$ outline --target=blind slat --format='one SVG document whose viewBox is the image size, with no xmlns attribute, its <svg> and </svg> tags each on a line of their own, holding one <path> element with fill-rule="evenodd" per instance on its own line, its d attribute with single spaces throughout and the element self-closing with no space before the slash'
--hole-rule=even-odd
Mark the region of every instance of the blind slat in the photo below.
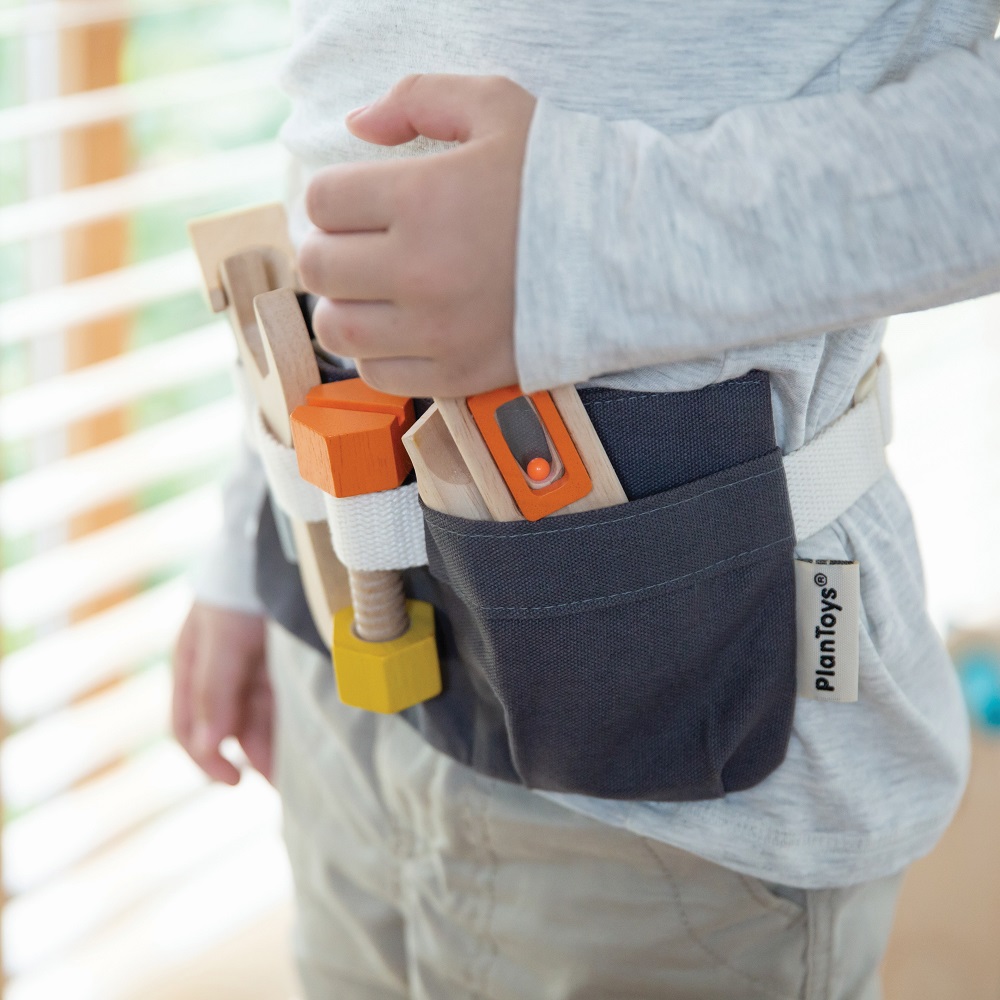
<svg viewBox="0 0 1000 1000">
<path fill-rule="evenodd" d="M 131 20 L 160 13 L 184 12 L 192 8 L 230 2 L 230 0 L 74 0 L 74 2 L 45 2 L 27 3 L 19 7 L 0 10 L 0 38 L 76 28 L 122 20 Z"/>
<path fill-rule="evenodd" d="M 230 368 L 235 363 L 236 351 L 231 332 L 226 321 L 217 321 L 103 362 L 37 382 L 0 397 L 0 441 L 12 441 L 59 429 L 73 422 L 126 405 L 145 396 L 195 382 Z"/>
<path fill-rule="evenodd" d="M 57 98 L 26 103 L 0 111 L 0 143 L 91 125 L 131 116 L 141 112 L 191 104 L 203 104 L 220 98 L 273 87 L 278 61 L 275 52 L 231 61 L 223 64 L 155 77 L 137 82 L 90 90 Z"/>
<path fill-rule="evenodd" d="M 0 306 L 0 344 L 17 343 L 71 325 L 87 323 L 119 314 L 201 288 L 201 278 L 193 251 L 184 250 L 148 261 L 62 285 L 55 288 L 14 299 Z"/>
<path fill-rule="evenodd" d="M 60 630 L 6 656 L 0 666 L 0 703 L 8 723 L 15 727 L 64 708 L 76 699 L 99 686 L 122 676 L 125 672 L 170 648 L 193 595 L 185 579 L 175 579 L 155 587 L 71 626 Z"/>
<path fill-rule="evenodd" d="M 165 662 L 142 672 L 108 690 L 50 716 L 6 738 L 0 750 L 0 767 L 6 805 L 15 810 L 25 809 L 41 802 L 166 733 L 167 717 L 164 708 L 170 697 L 170 670 Z"/>
<path fill-rule="evenodd" d="M 7 536 L 15 537 L 59 523 L 106 503 L 126 497 L 171 477 L 205 468 L 210 462 L 221 463 L 233 449 L 239 434 L 240 408 L 235 399 L 227 399 L 166 420 L 109 443 L 49 464 L 0 485 L 0 525 Z"/>
<path fill-rule="evenodd" d="M 5 990 L 5 1000 L 51 1000 L 55 997 L 76 1000 L 136 1000 L 149 995 L 151 986 L 175 979 L 182 994 L 184 985 L 177 975 L 180 966 L 224 943 L 232 935 L 286 901 L 290 890 L 286 864 L 278 837 L 267 831 L 255 837 L 247 837 L 203 868 L 167 885 L 165 890 L 143 900 L 110 925 L 85 938 L 77 948 L 12 981 Z M 173 851 L 176 845 L 166 844 L 166 851 Z"/>
<path fill-rule="evenodd" d="M 23 241 L 155 205 L 232 189 L 235 182 L 245 186 L 273 178 L 277 188 L 283 161 L 283 150 L 273 142 L 266 142 L 141 171 L 113 180 L 78 188 L 0 209 L 0 244 Z"/>
<path fill-rule="evenodd" d="M 138 825 L 186 799 L 206 784 L 207 780 L 177 744 L 171 741 L 162 741 L 102 774 L 9 822 L 3 830 L 4 884 L 8 897 L 23 893 L 37 887 Z M 66 837 L 66 830 L 73 830 L 73 837 Z"/>
<path fill-rule="evenodd" d="M 53 621 L 66 614 L 73 608 L 91 601 L 117 588 L 133 584 L 155 573 L 163 572 L 189 560 L 205 548 L 220 525 L 220 503 L 217 491 L 211 487 L 205 487 L 153 507 L 123 521 L 46 552 L 8 570 L 0 576 L 0 621 L 6 629 L 23 629 Z"/>
<path fill-rule="evenodd" d="M 273 792 L 262 779 L 249 778 L 234 789 L 214 785 L 173 811 L 88 860 L 53 884 L 9 901 L 4 953 L 10 969 L 17 975 L 31 969 L 81 940 L 96 927 L 121 914 L 127 908 L 190 877 L 199 866 L 220 860 L 247 842 L 277 829 L 278 811 Z"/>
<path fill-rule="evenodd" d="M 39 0 L 0 10 L 0 37 L 24 62 L 39 100 L 0 110 L 0 161 L 11 153 L 15 181 L 36 196 L 16 204 L 0 199 L 0 245 L 21 245 L 31 259 L 17 298 L 0 302 L 0 341 L 32 382 L 0 399 L 0 437 L 33 464 L 29 471 L 0 484 L 0 533 L 38 553 L 0 573 L 0 623 L 14 649 L 0 666 L 0 707 L 6 735 L 0 747 L 0 777 L 5 807 L 4 996 L 113 1000 L 169 974 L 179 961 L 288 896 L 287 871 L 281 864 L 276 796 L 261 778 L 248 777 L 236 791 L 212 786 L 167 735 L 170 697 L 169 653 L 192 594 L 178 574 L 208 547 L 219 526 L 221 507 L 217 487 L 200 487 L 66 542 L 68 521 L 121 499 L 141 508 L 169 490 L 184 489 L 225 458 L 240 429 L 236 399 L 203 403 L 222 389 L 214 378 L 235 362 L 235 343 L 225 321 L 174 334 L 201 289 L 201 273 L 190 249 L 133 264 L 135 255 L 115 259 L 118 269 L 66 283 L 65 276 L 100 271 L 101 241 L 88 238 L 77 269 L 77 247 L 61 244 L 60 234 L 115 218 L 145 226 L 147 216 L 201 204 L 216 212 L 267 187 L 279 194 L 284 154 L 268 133 L 281 99 L 274 86 L 286 36 L 274 4 L 238 8 L 229 0 Z M 222 63 L 118 84 L 126 71 L 94 74 L 120 61 L 102 42 L 129 30 L 64 31 L 218 4 L 226 9 L 184 23 L 149 20 L 129 38 L 128 62 L 142 73 L 153 72 L 161 24 L 176 32 L 210 31 L 194 48 L 239 55 Z M 61 191 L 58 177 L 86 167 L 71 130 L 86 130 L 80 149 L 98 140 L 91 127 L 111 122 L 131 126 L 146 169 L 129 173 L 123 160 L 88 185 Z M 167 334 L 167 339 L 129 352 L 128 338 L 113 347 L 127 354 L 68 373 L 62 367 L 78 350 L 61 333 L 133 313 L 137 343 Z M 108 443 L 102 419 L 98 445 L 68 456 L 61 444 L 87 436 L 75 424 L 135 405 L 157 414 L 173 406 L 171 416 Z M 216 145 L 245 144 L 170 163 L 155 151 L 180 122 L 204 130 L 221 111 L 238 118 Z M 125 600 L 78 622 L 79 608 L 125 589 Z M 59 97 L 58 79 L 67 73 L 81 84 L 118 83 Z M 53 182 L 40 188 L 32 179 L 42 167 Z"/>
</svg>

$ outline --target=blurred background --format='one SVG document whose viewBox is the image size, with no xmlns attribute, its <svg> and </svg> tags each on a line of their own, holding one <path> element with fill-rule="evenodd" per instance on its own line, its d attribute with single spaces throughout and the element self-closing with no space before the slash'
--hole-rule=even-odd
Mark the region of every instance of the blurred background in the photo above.
<svg viewBox="0 0 1000 1000">
<path fill-rule="evenodd" d="M 292 996 L 287 959 L 287 875 L 278 838 L 278 805 L 267 783 L 251 774 L 237 789 L 210 787 L 168 736 L 169 648 L 190 598 L 182 574 L 219 522 L 212 486 L 229 454 L 239 420 L 228 374 L 234 355 L 231 333 L 205 306 L 184 225 L 191 216 L 281 197 L 283 160 L 273 140 L 286 108 L 273 83 L 278 54 L 290 36 L 284 0 L 39 0 L 0 4 L 0 526 L 2 534 L 0 707 L 6 731 L 0 756 L 3 833 L 2 959 L 8 1000 Z M 263 952 L 284 960 L 254 964 Z"/>
<path fill-rule="evenodd" d="M 286 110 L 273 78 L 290 30 L 284 0 L 0 0 L 0 642 L 0 795 L 2 799 L 2 961 L 5 1000 L 229 1000 L 291 1000 L 289 881 L 278 837 L 278 802 L 265 782 L 251 774 L 235 789 L 209 785 L 168 736 L 169 649 L 190 597 L 183 574 L 219 523 L 214 483 L 236 438 L 238 415 L 227 374 L 235 354 L 227 327 L 204 306 L 184 224 L 191 216 L 281 198 L 283 159 L 273 139 Z M 1000 861 L 994 848 L 1000 816 L 1000 743 L 992 740 L 1000 714 L 1000 295 L 893 321 L 887 347 L 895 378 L 896 439 L 890 458 L 914 505 L 934 619 L 953 647 L 977 725 L 976 762 L 970 794 L 945 842 L 908 879 L 887 964 L 888 1000 L 999 998 Z"/>
</svg>

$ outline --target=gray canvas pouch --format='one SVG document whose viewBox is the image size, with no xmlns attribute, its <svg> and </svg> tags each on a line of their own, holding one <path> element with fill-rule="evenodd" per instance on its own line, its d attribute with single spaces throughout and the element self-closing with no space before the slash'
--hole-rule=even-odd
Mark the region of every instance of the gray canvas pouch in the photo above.
<svg viewBox="0 0 1000 1000">
<path fill-rule="evenodd" d="M 451 700 L 469 702 L 467 714 L 452 708 L 448 723 L 441 718 L 450 694 L 407 713 L 431 740 L 479 768 L 535 788 L 618 799 L 687 800 L 715 797 L 754 785 L 779 765 L 786 751 L 795 697 L 794 534 L 780 452 L 774 445 L 767 375 L 755 373 L 696 393 L 656 394 L 584 390 L 580 393 L 632 502 L 612 508 L 527 522 L 470 522 L 424 508 L 430 572 L 450 637 Z M 490 734 L 492 746 L 479 739 L 475 726 Z"/>
<path fill-rule="evenodd" d="M 768 376 L 753 371 L 738 379 L 684 393 L 640 393 L 584 388 L 580 395 L 631 502 L 584 514 L 554 515 L 534 523 L 468 521 L 424 508 L 429 567 L 405 572 L 408 595 L 433 603 L 444 687 L 442 694 L 401 714 L 436 748 L 485 775 L 542 789 L 617 799 L 686 800 L 713 798 L 757 784 L 781 763 L 787 748 L 795 699 L 794 532 L 780 453 L 775 445 Z M 327 649 L 308 617 L 296 568 L 284 561 L 266 504 L 258 536 L 257 587 L 271 614 L 316 649 Z M 345 371 L 324 372 L 324 379 L 344 377 Z"/>
</svg>

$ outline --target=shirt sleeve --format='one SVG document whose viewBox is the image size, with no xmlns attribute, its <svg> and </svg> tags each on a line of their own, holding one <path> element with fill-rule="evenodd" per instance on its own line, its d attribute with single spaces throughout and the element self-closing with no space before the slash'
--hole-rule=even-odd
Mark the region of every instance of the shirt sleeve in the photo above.
<svg viewBox="0 0 1000 1000">
<path fill-rule="evenodd" d="M 249 444 L 241 437 L 238 454 L 222 491 L 223 516 L 221 529 L 193 572 L 192 581 L 195 599 L 200 602 L 253 614 L 264 614 L 264 608 L 255 590 L 256 544 L 257 521 L 266 489 L 266 481 L 260 460 Z"/>
<path fill-rule="evenodd" d="M 539 100 L 529 136 L 523 176 L 518 249 L 515 337 L 519 377 L 526 392 L 649 365 L 705 357 L 730 349 L 837 329 L 891 314 L 936 306 L 1000 289 L 1000 42 L 986 42 L 970 50 L 950 49 L 919 66 L 904 80 L 866 94 L 851 91 L 734 109 L 699 131 L 669 135 L 639 121 L 607 121 Z"/>
</svg>

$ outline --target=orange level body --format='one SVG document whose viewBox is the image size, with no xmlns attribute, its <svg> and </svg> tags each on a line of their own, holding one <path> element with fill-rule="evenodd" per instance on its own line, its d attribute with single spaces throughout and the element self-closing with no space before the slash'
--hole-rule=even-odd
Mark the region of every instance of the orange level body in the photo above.
<svg viewBox="0 0 1000 1000">
<path fill-rule="evenodd" d="M 562 474 L 552 482 L 540 487 L 529 485 L 524 470 L 514 456 L 501 430 L 495 411 L 523 394 L 517 385 L 466 398 L 467 405 L 520 512 L 529 521 L 538 520 L 563 508 L 591 492 L 592 482 L 582 459 L 550 394 L 544 390 L 528 396 L 561 462 Z"/>
</svg>

